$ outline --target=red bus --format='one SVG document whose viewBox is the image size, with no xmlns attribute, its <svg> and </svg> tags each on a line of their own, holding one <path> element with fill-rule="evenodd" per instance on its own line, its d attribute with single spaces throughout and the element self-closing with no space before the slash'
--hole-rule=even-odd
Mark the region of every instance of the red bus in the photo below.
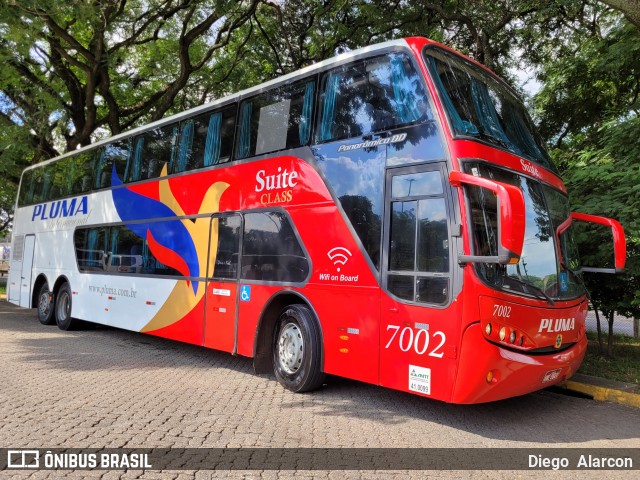
<svg viewBox="0 0 640 480">
<path fill-rule="evenodd" d="M 316 389 L 331 374 L 456 403 L 485 402 L 528 393 L 569 378 L 579 367 L 586 350 L 585 323 L 588 302 L 573 234 L 574 221 L 598 222 L 613 228 L 616 270 L 623 268 L 626 254 L 623 230 L 615 220 L 571 213 L 565 188 L 520 100 L 509 86 L 486 68 L 446 47 L 423 38 L 407 38 L 352 51 L 234 95 L 111 138 L 24 170 L 17 200 L 8 293 L 11 303 L 37 308 L 39 321 L 67 330 L 88 321 L 174 339 L 253 358 L 257 373 L 274 372 L 280 383 L 296 393 Z"/>
</svg>

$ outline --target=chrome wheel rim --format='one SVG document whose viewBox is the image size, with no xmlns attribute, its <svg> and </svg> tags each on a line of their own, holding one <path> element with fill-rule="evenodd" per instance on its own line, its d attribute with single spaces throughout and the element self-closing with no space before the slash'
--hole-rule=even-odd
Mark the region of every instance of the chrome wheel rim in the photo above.
<svg viewBox="0 0 640 480">
<path fill-rule="evenodd" d="M 42 292 L 39 298 L 38 309 L 41 316 L 44 317 L 48 316 L 51 306 L 50 298 L 50 294 L 47 290 L 47 292 Z"/>
<path fill-rule="evenodd" d="M 282 369 L 288 374 L 294 374 L 300 369 L 303 360 L 304 344 L 300 328 L 295 323 L 288 323 L 281 329 L 278 341 L 278 353 L 279 363 Z"/>
<path fill-rule="evenodd" d="M 70 312 L 70 303 L 68 294 L 64 291 L 60 296 L 58 300 L 56 308 L 57 312 L 57 318 L 62 321 L 68 319 Z"/>
</svg>

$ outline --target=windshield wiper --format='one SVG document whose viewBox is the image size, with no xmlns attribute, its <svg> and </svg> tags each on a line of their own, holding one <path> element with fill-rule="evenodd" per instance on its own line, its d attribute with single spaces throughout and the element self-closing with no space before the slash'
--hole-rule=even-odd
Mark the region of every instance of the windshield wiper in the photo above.
<svg viewBox="0 0 640 480">
<path fill-rule="evenodd" d="M 505 141 L 493 135 L 489 134 L 484 131 L 479 131 L 475 136 L 481 139 L 498 145 L 508 150 L 513 150 L 513 146 Z"/>
<path fill-rule="evenodd" d="M 527 292 L 535 296 L 540 299 L 546 300 L 550 306 L 556 305 L 552 298 L 548 295 L 540 288 L 520 278 L 515 277 L 511 276 L 507 276 L 508 281 L 514 281 L 520 284 L 525 287 L 529 291 Z"/>
</svg>

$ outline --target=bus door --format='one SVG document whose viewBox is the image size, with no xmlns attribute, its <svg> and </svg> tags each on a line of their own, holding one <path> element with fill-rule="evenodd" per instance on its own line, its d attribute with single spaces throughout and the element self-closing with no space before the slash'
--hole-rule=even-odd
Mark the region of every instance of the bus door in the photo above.
<svg viewBox="0 0 640 480">
<path fill-rule="evenodd" d="M 427 165 L 387 169 L 385 185 L 385 215 L 382 281 L 383 285 L 380 340 L 380 384 L 434 396 L 434 389 L 446 388 L 452 362 L 447 362 L 447 344 L 454 340 L 454 323 L 449 306 L 451 302 L 450 208 L 444 163 L 436 162 Z M 431 378 L 439 379 L 439 386 L 431 383 Z"/>
<path fill-rule="evenodd" d="M 24 238 L 24 242 L 20 282 L 19 280 L 20 289 L 19 287 L 20 306 L 30 308 L 31 306 L 31 299 L 32 270 L 35 247 L 35 235 L 26 235 Z"/>
<path fill-rule="evenodd" d="M 212 216 L 209 231 L 210 236 L 208 258 L 207 282 L 205 302 L 205 323 L 204 346 L 228 352 L 235 352 L 237 332 L 238 306 L 238 283 L 240 259 L 240 247 L 242 227 L 242 217 L 237 214 L 217 214 Z"/>
</svg>

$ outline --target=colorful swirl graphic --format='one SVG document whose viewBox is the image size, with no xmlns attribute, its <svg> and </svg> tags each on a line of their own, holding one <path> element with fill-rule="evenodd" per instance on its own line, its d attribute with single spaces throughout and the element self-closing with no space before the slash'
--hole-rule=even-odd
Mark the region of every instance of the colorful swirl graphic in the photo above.
<svg viewBox="0 0 640 480">
<path fill-rule="evenodd" d="M 158 181 L 158 199 L 151 198 L 132 187 L 123 187 L 114 167 L 112 174 L 112 186 L 117 187 L 112 190 L 113 201 L 119 216 L 129 229 L 146 241 L 149 250 L 157 261 L 176 270 L 185 277 L 203 277 L 212 272 L 217 252 L 213 249 L 207 261 L 209 242 L 213 245 L 217 245 L 217 223 L 212 224 L 209 216 L 192 219 L 176 218 L 186 216 L 183 206 L 178 202 L 171 189 L 170 181 L 166 178 Z M 181 320 L 199 304 L 204 295 L 204 288 L 200 287 L 200 281 L 179 280 L 171 293 L 158 312 L 141 331 L 147 332 L 166 327 Z M 212 214 L 219 211 L 220 198 L 229 185 L 224 182 L 215 182 L 207 189 L 200 203 L 199 214 L 206 213 Z M 167 174 L 166 164 L 160 175 L 164 178 Z"/>
</svg>

